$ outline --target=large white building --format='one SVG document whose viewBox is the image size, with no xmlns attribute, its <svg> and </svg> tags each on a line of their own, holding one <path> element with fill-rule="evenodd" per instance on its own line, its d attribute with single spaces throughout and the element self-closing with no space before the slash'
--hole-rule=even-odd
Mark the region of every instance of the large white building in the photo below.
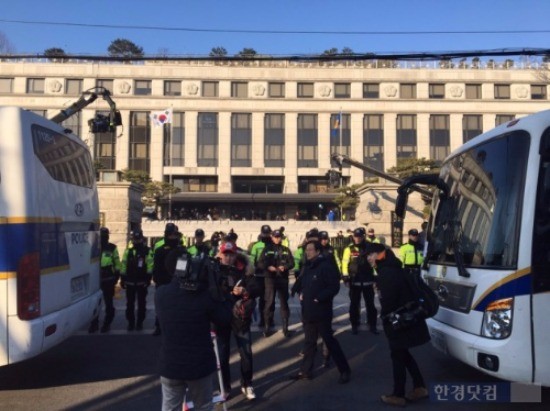
<svg viewBox="0 0 550 411">
<path fill-rule="evenodd" d="M 109 169 L 135 169 L 149 172 L 153 180 L 170 180 L 183 191 L 171 199 L 175 213 L 184 216 L 211 213 L 213 218 L 222 217 L 277 219 L 284 216 L 325 217 L 335 195 L 327 192 L 327 171 L 331 169 L 330 152 L 339 151 L 382 170 L 395 166 L 401 158 L 422 157 L 440 160 L 466 140 L 505 121 L 548 108 L 548 90 L 537 69 L 521 66 L 463 64 L 452 68 L 441 68 L 437 62 L 419 63 L 412 62 L 387 64 L 374 61 L 214 60 L 202 59 L 119 62 L 104 60 L 77 60 L 17 59 L 0 60 L 0 105 L 16 105 L 51 117 L 74 102 L 86 90 L 99 86 L 109 89 L 122 115 L 123 126 L 116 133 L 90 134 L 87 122 L 98 113 L 108 110 L 107 102 L 99 99 L 64 124 L 89 144 L 96 159 Z M 172 124 L 154 128 L 149 114 L 166 109 L 173 109 Z M 350 184 L 362 183 L 366 175 L 361 169 L 343 167 L 344 180 Z"/>
</svg>

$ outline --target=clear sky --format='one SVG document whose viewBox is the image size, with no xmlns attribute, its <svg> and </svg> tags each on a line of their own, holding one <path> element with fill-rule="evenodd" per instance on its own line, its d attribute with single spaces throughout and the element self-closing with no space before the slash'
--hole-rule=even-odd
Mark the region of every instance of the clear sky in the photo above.
<svg viewBox="0 0 550 411">
<path fill-rule="evenodd" d="M 280 55 L 319 54 L 328 49 L 350 47 L 355 53 L 382 52 L 485 50 L 507 48 L 550 48 L 550 0 L 275 0 L 161 0 L 0 0 L 0 30 L 18 53 L 41 53 L 49 47 L 59 47 L 69 54 L 106 55 L 109 44 L 116 38 L 127 38 L 144 49 L 145 54 L 153 55 L 164 52 L 170 55 L 208 55 L 212 47 L 223 46 L 231 56 L 246 47 L 255 49 L 260 54 Z M 303 33 L 251 33 L 188 31 L 182 29 L 270 31 L 290 31 Z M 160 27 L 178 30 L 154 30 L 113 27 L 68 26 L 61 23 L 89 25 Z M 445 34 L 449 32 L 463 31 L 523 31 L 523 33 L 477 34 Z M 380 34 L 380 32 L 405 32 L 431 31 L 439 34 Z M 5 20 L 33 22 L 55 22 L 59 25 L 13 23 Z M 337 32 L 373 32 L 376 34 L 337 34 Z M 525 33 L 525 31 L 547 31 L 536 33 Z M 320 34 L 310 34 L 306 32 L 324 32 Z"/>
</svg>

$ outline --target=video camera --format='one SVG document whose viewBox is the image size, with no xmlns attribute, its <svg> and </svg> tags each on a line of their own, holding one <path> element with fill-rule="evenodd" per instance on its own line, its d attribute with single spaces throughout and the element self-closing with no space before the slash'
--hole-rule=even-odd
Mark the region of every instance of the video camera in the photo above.
<svg viewBox="0 0 550 411">
<path fill-rule="evenodd" d="M 180 283 L 180 287 L 189 291 L 197 291 L 200 289 L 208 289 L 213 299 L 217 301 L 223 301 L 224 297 L 221 288 L 221 278 L 218 263 L 203 252 L 195 256 L 185 253 L 178 257 L 176 264 L 175 275 Z"/>
</svg>

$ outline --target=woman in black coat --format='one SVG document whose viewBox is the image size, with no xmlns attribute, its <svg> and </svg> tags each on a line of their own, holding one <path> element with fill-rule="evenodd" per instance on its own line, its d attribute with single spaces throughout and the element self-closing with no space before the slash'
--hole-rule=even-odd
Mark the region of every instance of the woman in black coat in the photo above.
<svg viewBox="0 0 550 411">
<path fill-rule="evenodd" d="M 430 340 L 429 332 L 425 321 L 421 320 L 409 328 L 395 330 L 386 316 L 414 299 L 406 281 L 402 263 L 391 250 L 387 249 L 381 244 L 372 244 L 372 250 L 368 257 L 369 263 L 374 267 L 377 274 L 377 287 L 379 292 L 384 331 L 388 339 L 392 361 L 394 384 L 393 393 L 389 395 L 384 395 L 380 398 L 384 403 L 399 406 L 404 406 L 407 400 L 414 401 L 429 397 L 424 380 L 417 364 L 409 351 L 410 348 L 424 344 Z M 406 374 L 407 370 L 412 377 L 414 389 L 405 397 Z"/>
</svg>

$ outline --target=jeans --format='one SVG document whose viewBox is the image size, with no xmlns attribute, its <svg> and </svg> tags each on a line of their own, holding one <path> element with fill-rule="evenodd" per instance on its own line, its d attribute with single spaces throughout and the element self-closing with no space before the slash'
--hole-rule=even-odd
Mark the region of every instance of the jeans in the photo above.
<svg viewBox="0 0 550 411">
<path fill-rule="evenodd" d="M 230 391 L 231 386 L 230 363 L 230 344 L 231 334 L 234 335 L 240 358 L 241 386 L 251 386 L 253 377 L 253 359 L 251 345 L 251 333 L 249 328 L 242 330 L 232 327 L 221 327 L 217 329 L 217 333 L 220 359 L 220 363 L 224 387 Z"/>
<path fill-rule="evenodd" d="M 212 401 L 212 395 L 213 391 L 212 387 L 214 374 L 211 374 L 206 377 L 196 380 L 181 380 L 169 379 L 161 376 L 162 398 L 162 411 L 182 411 L 184 397 L 187 401 L 191 400 L 194 404 L 194 410 L 201 411 L 209 411 L 214 410 L 214 405 Z"/>
</svg>

